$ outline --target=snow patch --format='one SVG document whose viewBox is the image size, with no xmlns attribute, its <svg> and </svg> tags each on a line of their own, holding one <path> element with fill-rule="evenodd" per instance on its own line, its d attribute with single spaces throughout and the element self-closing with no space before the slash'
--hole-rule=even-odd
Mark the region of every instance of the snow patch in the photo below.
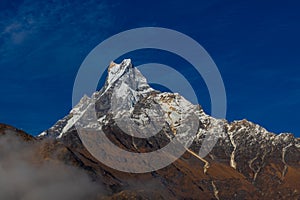
<svg viewBox="0 0 300 200">
<path fill-rule="evenodd" d="M 231 154 L 230 161 L 230 166 L 235 169 L 237 168 L 237 164 L 235 160 L 235 153 L 237 146 L 235 142 L 233 137 L 233 133 L 229 131 L 228 133 L 230 140 L 231 143 L 234 148 Z"/>
</svg>

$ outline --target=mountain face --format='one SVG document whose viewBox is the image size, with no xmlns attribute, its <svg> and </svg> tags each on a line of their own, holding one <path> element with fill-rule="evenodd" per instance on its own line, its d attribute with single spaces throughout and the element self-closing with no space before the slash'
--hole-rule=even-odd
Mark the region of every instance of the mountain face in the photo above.
<svg viewBox="0 0 300 200">
<path fill-rule="evenodd" d="M 83 170 L 102 191 L 95 192 L 94 199 L 241 199 L 300 199 L 300 140 L 291 134 L 284 133 L 277 135 L 269 132 L 264 128 L 245 120 L 230 122 L 223 119 L 216 119 L 206 114 L 200 106 L 192 104 L 178 93 L 163 93 L 155 90 L 149 86 L 146 79 L 137 68 L 133 67 L 130 60 L 125 60 L 120 64 L 111 63 L 108 69 L 108 75 L 104 87 L 90 97 L 84 96 L 68 115 L 59 121 L 52 127 L 42 133 L 35 139 L 35 143 L 43 143 L 43 151 L 39 152 L 43 155 Z M 108 140 L 120 149 L 135 153 L 149 153 L 167 147 L 174 139 L 182 144 L 177 150 L 179 159 L 174 159 L 172 155 L 164 157 L 160 155 L 152 159 L 159 161 L 147 163 L 146 159 L 141 161 L 148 164 L 142 169 L 151 169 L 166 162 L 170 159 L 172 161 L 170 165 L 143 173 L 139 165 L 135 165 L 135 160 L 127 156 L 122 162 L 114 160 L 115 155 L 107 150 L 105 156 L 111 159 L 113 168 L 108 166 L 96 159 L 97 152 L 86 148 L 85 143 L 96 140 L 97 133 L 104 133 Z M 218 139 L 211 151 L 206 151 L 204 147 L 212 134 L 217 135 Z M 129 173 L 116 170 L 123 162 L 132 168 L 126 171 L 140 173 Z M 90 141 L 86 141 L 77 130 L 90 130 Z"/>
</svg>

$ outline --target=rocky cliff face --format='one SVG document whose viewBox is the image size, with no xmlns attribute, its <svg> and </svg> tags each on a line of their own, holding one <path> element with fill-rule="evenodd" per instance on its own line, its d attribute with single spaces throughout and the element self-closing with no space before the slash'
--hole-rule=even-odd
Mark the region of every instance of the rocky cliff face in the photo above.
<svg viewBox="0 0 300 200">
<path fill-rule="evenodd" d="M 151 88 L 139 70 L 133 67 L 130 60 L 125 60 L 120 64 L 113 63 L 109 66 L 107 79 L 104 87 L 90 97 L 84 96 L 75 108 L 64 118 L 56 123 L 53 127 L 39 135 L 38 141 L 48 140 L 49 151 L 45 150 L 43 154 L 52 155 L 53 151 L 58 155 L 57 159 L 67 164 L 83 169 L 94 180 L 95 184 L 104 185 L 105 193 L 99 193 L 97 198 L 118 199 L 138 198 L 143 199 L 300 199 L 300 140 L 291 134 L 282 134 L 276 135 L 255 124 L 245 120 L 229 122 L 224 119 L 216 119 L 206 114 L 199 105 L 194 105 L 178 94 L 162 93 Z M 121 172 L 112 168 L 97 160 L 92 152 L 87 150 L 81 134 L 78 134 L 78 129 L 88 130 L 94 133 L 102 133 L 116 146 L 128 152 L 147 153 L 155 151 L 165 147 L 171 142 L 175 140 L 182 144 L 183 151 L 179 158 L 166 167 L 140 174 Z M 211 135 L 217 135 L 218 139 L 211 151 L 205 149 L 207 141 L 212 140 Z M 121 162 L 128 162 L 133 169 L 140 169 L 127 157 Z M 162 162 L 173 155 L 159 158 Z M 91 138 L 96 141 L 95 134 Z M 114 156 L 107 153 L 107 157 Z M 115 161 L 115 165 L 121 164 Z"/>
</svg>

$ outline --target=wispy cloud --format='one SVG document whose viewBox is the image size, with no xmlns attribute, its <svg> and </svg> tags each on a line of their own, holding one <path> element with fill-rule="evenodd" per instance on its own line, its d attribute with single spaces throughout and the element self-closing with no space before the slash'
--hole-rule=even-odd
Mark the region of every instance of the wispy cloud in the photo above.
<svg viewBox="0 0 300 200">
<path fill-rule="evenodd" d="M 15 136 L 8 134 L 4 136 L 0 136 L 0 186 L 0 199 L 20 200 L 18 199 L 27 200 L 37 200 L 41 199 L 46 200 L 60 199 L 69 200 L 76 200 L 95 199 L 98 194 L 104 194 L 103 188 L 94 182 L 92 182 L 88 176 L 82 171 L 74 167 L 68 166 L 62 163 L 49 160 L 47 161 L 40 161 L 36 159 L 39 155 L 38 149 L 40 148 L 38 145 L 25 143 Z"/>
<path fill-rule="evenodd" d="M 33 134 L 38 133 L 33 131 L 31 127 L 35 127 L 41 131 L 47 128 L 59 118 L 63 113 L 67 113 L 69 106 L 65 106 L 71 97 L 71 93 L 74 76 L 84 57 L 92 48 L 107 37 L 114 26 L 114 18 L 112 10 L 113 5 L 109 4 L 105 1 L 94 0 L 80 1 L 71 1 L 67 0 L 59 1 L 45 1 L 25 0 L 15 5 L 13 9 L 9 8 L 0 13 L 0 74 L 4 75 L 0 81 L 0 88 L 2 92 L 6 94 L 6 100 L 0 100 L 1 121 L 13 124 L 24 129 Z M 24 117 L 10 121 L 9 118 L 15 118 L 19 115 L 10 116 L 12 112 L 6 112 L 7 103 L 1 107 L 8 98 L 10 102 L 9 105 L 14 105 L 12 110 L 17 110 L 21 113 L 28 113 L 19 101 L 26 102 L 31 105 L 31 113 L 41 110 L 45 110 L 48 114 L 47 118 L 51 118 L 50 123 L 37 125 L 35 121 L 29 122 L 28 118 Z M 15 91 L 12 85 L 19 85 L 17 90 L 20 98 L 16 98 L 11 91 Z M 60 103 L 54 106 L 54 101 L 46 99 L 56 98 L 60 96 Z M 52 106 L 57 108 L 57 110 L 47 109 Z M 43 101 L 46 107 L 41 105 L 39 101 Z M 25 123 L 29 125 L 25 127 L 21 125 Z"/>
</svg>

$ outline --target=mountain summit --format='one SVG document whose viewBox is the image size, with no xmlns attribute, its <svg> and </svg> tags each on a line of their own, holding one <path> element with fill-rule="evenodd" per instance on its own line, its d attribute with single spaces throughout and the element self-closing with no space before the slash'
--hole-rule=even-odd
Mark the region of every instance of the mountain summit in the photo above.
<svg viewBox="0 0 300 200">
<path fill-rule="evenodd" d="M 246 120 L 229 122 L 224 119 L 216 119 L 206 114 L 200 105 L 194 105 L 179 94 L 175 93 L 160 92 L 150 87 L 146 79 L 137 68 L 134 67 L 129 59 L 119 64 L 111 63 L 108 69 L 108 75 L 104 87 L 90 97 L 84 96 L 68 115 L 59 121 L 52 127 L 39 135 L 38 139 L 43 141 L 49 138 L 57 144 L 63 145 L 67 150 L 62 151 L 60 159 L 85 170 L 98 183 L 104 185 L 108 193 L 107 198 L 116 199 L 122 198 L 127 199 L 131 197 L 145 199 L 300 199 L 300 140 L 291 134 L 284 133 L 277 135 L 269 132 L 262 127 Z M 121 172 L 111 168 L 102 163 L 87 150 L 77 128 L 95 132 L 99 131 L 104 133 L 111 143 L 119 148 L 133 153 L 149 153 L 165 147 L 174 140 L 179 141 L 184 149 L 179 158 L 166 167 L 148 173 L 136 174 Z M 212 140 L 211 135 L 217 135 L 216 143 L 212 149 L 206 149 L 206 141 Z M 121 161 L 138 169 L 130 158 L 126 158 Z M 112 156 L 107 152 L 103 152 L 107 157 Z M 160 157 L 162 164 L 166 157 Z"/>
<path fill-rule="evenodd" d="M 170 166 L 147 175 L 134 176 L 137 180 L 145 178 L 149 181 L 153 179 L 163 184 L 167 191 L 179 198 L 190 197 L 196 199 L 200 198 L 207 199 L 213 198 L 220 199 L 245 199 L 268 198 L 276 199 L 299 198 L 300 172 L 300 140 L 291 134 L 284 133 L 277 135 L 269 132 L 262 127 L 246 120 L 236 121 L 230 123 L 224 119 L 216 119 L 206 114 L 200 106 L 192 104 L 179 94 L 168 93 L 155 90 L 149 86 L 146 79 L 137 68 L 134 67 L 129 59 L 119 64 L 111 63 L 108 69 L 108 75 L 105 85 L 101 90 L 96 92 L 90 97 L 84 96 L 75 108 L 71 110 L 70 114 L 58 122 L 50 129 L 42 133 L 39 137 L 52 137 L 66 144 L 83 148 L 77 133 L 75 125 L 85 128 L 101 129 L 105 132 L 108 138 L 121 148 L 134 152 L 148 152 L 159 149 L 165 146 L 175 137 L 187 146 L 185 154 Z M 212 150 L 202 158 L 201 153 L 201 147 L 204 141 L 212 134 L 217 134 L 218 141 Z M 90 108 L 96 112 L 96 120 L 90 120 Z M 120 174 L 109 169 L 113 175 Z M 136 135 L 143 132 L 145 137 Z M 170 179 L 172 173 L 176 180 Z M 157 134 L 145 139 L 150 134 Z M 127 182 L 126 178 L 120 182 Z"/>
</svg>

